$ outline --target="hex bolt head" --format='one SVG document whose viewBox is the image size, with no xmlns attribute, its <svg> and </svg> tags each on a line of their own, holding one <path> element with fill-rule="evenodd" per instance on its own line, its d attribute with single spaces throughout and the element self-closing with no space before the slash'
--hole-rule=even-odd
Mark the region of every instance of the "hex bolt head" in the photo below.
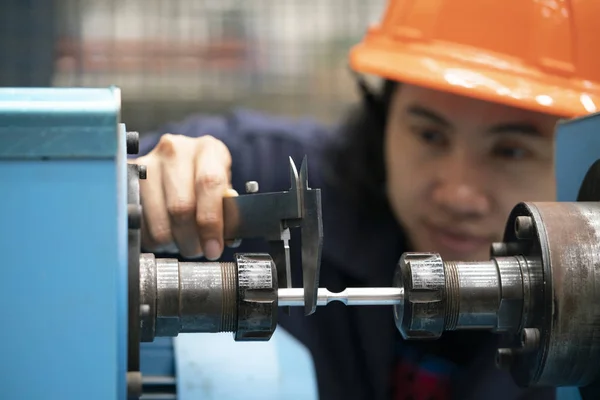
<svg viewBox="0 0 600 400">
<path fill-rule="evenodd" d="M 235 239 L 235 240 L 228 244 L 227 245 L 228 248 L 232 248 L 232 249 L 240 247 L 242 240 L 240 239 Z"/>
<path fill-rule="evenodd" d="M 522 330 L 521 339 L 521 343 L 523 350 L 528 351 L 532 351 L 538 348 L 540 340 L 540 331 L 536 328 L 526 328 Z"/>
<path fill-rule="evenodd" d="M 500 242 L 493 242 L 491 246 L 490 252 L 491 256 L 496 257 L 503 257 L 508 256 L 508 247 L 506 243 Z"/>
<path fill-rule="evenodd" d="M 126 135 L 126 144 L 127 154 L 131 155 L 138 154 L 139 150 L 139 133 L 137 132 L 127 132 Z"/>
<path fill-rule="evenodd" d="M 249 181 L 245 183 L 245 187 L 246 193 L 257 193 L 259 190 L 259 185 L 257 181 Z"/>
<path fill-rule="evenodd" d="M 518 255 L 522 255 L 526 248 L 523 242 L 496 242 L 491 245 L 490 253 L 492 257 L 506 257 Z"/>
<path fill-rule="evenodd" d="M 495 359 L 496 365 L 499 369 L 506 370 L 510 369 L 513 361 L 513 353 L 512 349 L 508 348 L 498 348 L 497 350 Z"/>
<path fill-rule="evenodd" d="M 144 165 L 138 165 L 138 167 L 139 179 L 143 180 L 147 179 L 147 167 Z"/>
<path fill-rule="evenodd" d="M 128 214 L 128 229 L 134 230 L 142 228 L 141 227 L 142 213 L 142 209 L 140 204 L 128 204 L 127 208 Z"/>
<path fill-rule="evenodd" d="M 147 304 L 141 304 L 140 307 L 140 318 L 145 318 L 149 316 L 150 314 L 150 306 Z"/>
<path fill-rule="evenodd" d="M 531 239 L 534 235 L 534 230 L 533 221 L 531 217 L 527 216 L 518 216 L 515 220 L 515 234 L 518 239 Z"/>
</svg>

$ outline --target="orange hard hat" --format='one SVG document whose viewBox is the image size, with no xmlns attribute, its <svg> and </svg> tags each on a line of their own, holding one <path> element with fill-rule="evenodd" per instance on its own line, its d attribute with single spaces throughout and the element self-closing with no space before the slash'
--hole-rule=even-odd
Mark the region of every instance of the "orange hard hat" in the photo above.
<svg viewBox="0 0 600 400">
<path fill-rule="evenodd" d="M 600 0 L 389 0 L 382 21 L 369 29 L 363 41 L 351 49 L 350 65 L 356 72 L 377 75 L 385 78 L 564 117 L 573 117 L 600 111 L 600 53 L 595 40 L 600 36 Z"/>
</svg>

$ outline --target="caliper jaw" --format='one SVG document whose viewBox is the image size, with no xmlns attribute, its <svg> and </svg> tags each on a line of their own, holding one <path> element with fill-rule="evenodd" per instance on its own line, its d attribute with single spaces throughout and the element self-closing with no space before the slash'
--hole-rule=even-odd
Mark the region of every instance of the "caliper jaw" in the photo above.
<svg viewBox="0 0 600 400">
<path fill-rule="evenodd" d="M 316 309 L 323 236 L 321 198 L 320 189 L 311 189 L 308 185 L 308 176 L 307 159 L 305 155 L 299 172 L 290 156 L 290 169 L 291 187 L 289 191 L 241 195 L 223 199 L 225 240 L 263 238 L 269 242 L 270 252 L 277 268 L 279 288 L 292 288 L 289 242 L 290 238 L 290 228 L 301 228 L 301 242 L 302 270 L 305 306 L 305 315 L 311 315 Z"/>
</svg>

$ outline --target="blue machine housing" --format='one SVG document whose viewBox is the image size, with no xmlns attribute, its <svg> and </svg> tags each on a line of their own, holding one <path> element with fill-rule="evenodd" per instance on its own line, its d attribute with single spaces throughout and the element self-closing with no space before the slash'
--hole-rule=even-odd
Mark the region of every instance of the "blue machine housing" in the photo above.
<svg viewBox="0 0 600 400">
<path fill-rule="evenodd" d="M 127 323 L 127 183 L 125 131 L 118 125 L 121 104 L 119 88 L 94 89 L 4 88 L 0 90 L 0 186 L 2 205 L 0 212 L 2 267 L 0 271 L 0 302 L 3 306 L 0 348 L 0 377 L 1 397 L 8 400 L 65 399 L 105 400 L 126 398 Z"/>
</svg>

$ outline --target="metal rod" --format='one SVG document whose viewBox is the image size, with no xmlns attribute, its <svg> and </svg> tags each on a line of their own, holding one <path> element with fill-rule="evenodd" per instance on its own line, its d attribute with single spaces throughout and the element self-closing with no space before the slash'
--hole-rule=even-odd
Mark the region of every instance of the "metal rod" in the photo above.
<svg viewBox="0 0 600 400">
<path fill-rule="evenodd" d="M 324 288 L 319 288 L 317 296 L 317 306 L 324 306 L 333 301 L 339 301 L 349 306 L 358 305 L 390 305 L 401 304 L 404 299 L 404 292 L 403 288 L 380 287 L 378 288 L 348 288 L 343 291 L 338 293 L 334 293 Z M 304 288 L 285 288 L 278 290 L 278 306 L 304 306 Z"/>
</svg>

